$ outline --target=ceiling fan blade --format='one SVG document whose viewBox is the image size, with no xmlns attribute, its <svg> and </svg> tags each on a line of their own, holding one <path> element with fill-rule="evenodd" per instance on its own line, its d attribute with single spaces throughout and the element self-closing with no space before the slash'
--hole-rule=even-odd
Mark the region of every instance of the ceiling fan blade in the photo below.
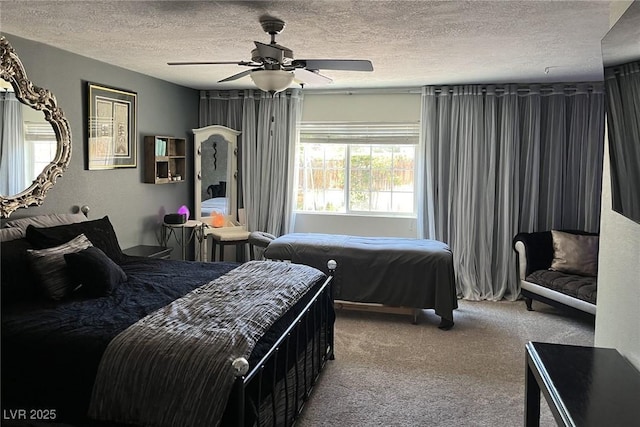
<svg viewBox="0 0 640 427">
<path fill-rule="evenodd" d="M 305 84 L 328 84 L 332 83 L 332 79 L 317 72 L 312 71 L 305 69 L 299 68 L 294 70 L 294 79 Z"/>
<path fill-rule="evenodd" d="M 219 83 L 236 80 L 246 76 L 250 74 L 252 72 L 259 69 L 260 68 L 258 68 L 254 69 L 246 70 L 228 77 L 217 82 Z"/>
<path fill-rule="evenodd" d="M 250 61 L 195 61 L 193 62 L 168 62 L 167 64 L 171 66 L 178 65 L 230 65 L 251 66 L 257 66 L 261 65 Z"/>
<path fill-rule="evenodd" d="M 359 71 L 373 71 L 373 66 L 370 60 L 331 59 L 300 59 L 292 61 L 292 66 L 299 68 L 305 68 L 311 70 L 336 70 Z"/>
</svg>

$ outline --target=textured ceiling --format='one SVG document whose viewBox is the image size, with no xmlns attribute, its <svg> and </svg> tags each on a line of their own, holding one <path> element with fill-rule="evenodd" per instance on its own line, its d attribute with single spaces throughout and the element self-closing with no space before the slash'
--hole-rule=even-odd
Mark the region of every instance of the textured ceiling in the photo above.
<svg viewBox="0 0 640 427">
<path fill-rule="evenodd" d="M 335 81 L 325 88 L 414 87 L 433 84 L 582 81 L 602 80 L 601 40 L 609 28 L 609 1 L 257 1 L 226 2 L 222 1 L 23 1 L 0 1 L 0 28 L 3 32 L 39 42 L 195 89 L 224 89 L 253 87 L 249 77 L 219 85 L 216 81 L 246 69 L 235 65 L 172 67 L 165 63 L 172 61 L 232 61 L 249 60 L 254 40 L 269 43 L 269 38 L 259 26 L 259 16 L 267 14 L 284 20 L 287 26 L 277 38 L 278 43 L 292 49 L 296 58 L 371 59 L 375 72 L 320 71 Z"/>
</svg>

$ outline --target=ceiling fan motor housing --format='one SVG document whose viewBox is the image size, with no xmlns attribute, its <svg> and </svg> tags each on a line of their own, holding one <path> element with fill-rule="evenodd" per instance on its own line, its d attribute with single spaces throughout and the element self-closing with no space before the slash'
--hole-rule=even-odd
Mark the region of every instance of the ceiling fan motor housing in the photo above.
<svg viewBox="0 0 640 427">
<path fill-rule="evenodd" d="M 264 62 L 266 64 L 270 63 L 275 64 L 283 64 L 285 61 L 293 59 L 293 52 L 291 49 L 275 44 L 269 44 L 269 45 L 256 42 L 256 48 L 252 50 L 251 54 L 253 62 L 260 63 Z"/>
<path fill-rule="evenodd" d="M 279 34 L 283 30 L 285 26 L 285 22 L 279 19 L 271 17 L 265 17 L 260 20 L 260 23 L 264 31 L 265 32 L 271 35 Z"/>
</svg>

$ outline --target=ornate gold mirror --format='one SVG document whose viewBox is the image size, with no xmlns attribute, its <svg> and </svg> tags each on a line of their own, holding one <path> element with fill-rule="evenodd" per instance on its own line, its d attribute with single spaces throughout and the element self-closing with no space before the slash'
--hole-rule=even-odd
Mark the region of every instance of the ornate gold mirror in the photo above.
<svg viewBox="0 0 640 427">
<path fill-rule="evenodd" d="M 42 204 L 46 194 L 68 166 L 71 155 L 71 134 L 69 124 L 57 103 L 55 96 L 48 90 L 34 85 L 27 77 L 24 67 L 17 54 L 3 35 L 0 39 L 0 78 L 3 82 L 0 110 L 0 217 L 7 218 L 15 209 Z M 16 108 L 15 100 L 29 107 L 30 109 Z M 43 114 L 45 119 L 37 118 Z M 34 144 L 34 139 L 40 143 Z"/>
</svg>

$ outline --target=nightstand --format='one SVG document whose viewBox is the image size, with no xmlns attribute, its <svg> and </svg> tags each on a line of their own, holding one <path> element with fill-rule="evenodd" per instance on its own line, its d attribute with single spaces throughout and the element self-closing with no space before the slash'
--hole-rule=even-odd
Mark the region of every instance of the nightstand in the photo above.
<svg viewBox="0 0 640 427">
<path fill-rule="evenodd" d="M 139 245 L 123 250 L 124 255 L 143 257 L 163 259 L 169 259 L 173 248 L 171 247 L 154 246 L 148 245 Z"/>
<path fill-rule="evenodd" d="M 187 252 L 187 248 L 190 242 L 194 239 L 196 243 L 195 253 L 197 257 L 202 252 L 202 245 L 205 225 L 203 222 L 196 220 L 189 220 L 182 224 L 170 224 L 162 222 L 162 232 L 161 243 L 166 246 L 170 239 L 171 235 L 173 235 L 177 243 L 181 247 L 182 253 L 182 260 L 186 260 Z"/>
</svg>

